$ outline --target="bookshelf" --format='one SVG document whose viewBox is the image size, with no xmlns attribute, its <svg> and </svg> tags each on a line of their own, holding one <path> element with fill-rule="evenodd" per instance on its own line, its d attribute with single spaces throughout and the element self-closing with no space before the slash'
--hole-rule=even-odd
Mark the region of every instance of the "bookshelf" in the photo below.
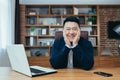
<svg viewBox="0 0 120 80">
<path fill-rule="evenodd" d="M 79 18 L 81 25 L 81 31 L 88 31 L 89 35 L 89 39 L 93 45 L 94 49 L 94 53 L 95 57 L 98 57 L 100 52 L 100 48 L 99 31 L 99 6 L 97 5 L 20 5 L 20 15 L 21 21 L 20 19 L 21 27 L 21 43 L 24 44 L 26 52 L 26 53 L 28 56 L 29 61 L 31 65 L 36 64 L 44 66 L 50 66 L 49 61 L 50 53 L 52 46 L 52 45 L 54 41 L 55 31 L 62 31 L 63 25 L 62 27 L 64 19 L 69 16 L 75 16 Z"/>
</svg>

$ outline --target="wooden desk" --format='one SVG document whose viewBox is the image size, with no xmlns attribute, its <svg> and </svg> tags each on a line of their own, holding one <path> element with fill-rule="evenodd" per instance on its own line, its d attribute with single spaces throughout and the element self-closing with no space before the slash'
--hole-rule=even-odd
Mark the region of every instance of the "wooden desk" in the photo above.
<svg viewBox="0 0 120 80">
<path fill-rule="evenodd" d="M 79 69 L 60 69 L 59 68 L 58 73 L 51 74 L 47 75 L 40 76 L 31 78 L 22 74 L 16 72 L 11 70 L 10 68 L 6 67 L 0 67 L 0 80 L 120 80 L 120 67 L 118 68 L 119 67 L 115 68 L 116 67 L 112 68 L 94 68 L 93 70 L 87 71 Z M 96 71 L 102 71 L 110 73 L 114 74 L 113 75 L 112 77 L 105 77 L 93 74 L 93 72 L 94 72 Z"/>
</svg>

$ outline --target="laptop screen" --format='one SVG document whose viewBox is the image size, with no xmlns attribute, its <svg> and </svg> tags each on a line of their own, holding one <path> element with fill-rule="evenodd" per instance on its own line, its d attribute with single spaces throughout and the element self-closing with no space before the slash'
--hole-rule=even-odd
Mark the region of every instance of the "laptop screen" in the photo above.
<svg viewBox="0 0 120 80">
<path fill-rule="evenodd" d="M 24 48 L 25 47 L 21 44 L 14 44 L 16 45 L 11 45 L 7 46 L 7 51 L 10 62 L 12 69 L 21 73 L 25 74 L 29 76 L 32 76 L 30 70 L 27 58 Z"/>
<path fill-rule="evenodd" d="M 39 66 L 29 66 L 29 65 L 25 51 L 23 44 L 13 44 L 15 45 L 11 45 L 7 46 L 7 51 L 8 55 L 11 65 L 12 69 L 18 72 L 22 73 L 31 77 L 45 74 L 54 73 L 58 71 L 53 69 L 52 69 Z M 31 72 L 31 71 L 35 71 L 35 72 Z M 33 70 L 30 69 L 31 67 L 32 69 Z M 38 73 L 35 73 L 36 71 Z"/>
</svg>

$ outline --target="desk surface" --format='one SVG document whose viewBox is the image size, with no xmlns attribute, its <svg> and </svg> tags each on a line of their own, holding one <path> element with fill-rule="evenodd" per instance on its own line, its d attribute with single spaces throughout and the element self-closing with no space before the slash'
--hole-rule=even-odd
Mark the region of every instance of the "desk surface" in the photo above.
<svg viewBox="0 0 120 80">
<path fill-rule="evenodd" d="M 89 71 L 87 71 L 79 69 L 58 69 L 58 72 L 53 74 L 45 75 L 40 76 L 31 78 L 29 77 L 14 71 L 13 71 L 8 67 L 0 67 L 0 80 L 120 80 L 120 67 L 118 68 L 119 67 L 115 68 L 117 67 L 113 68 L 95 68 Z M 112 77 L 105 77 L 93 74 L 93 72 L 94 72 L 96 71 L 102 71 L 110 73 L 114 74 L 113 75 Z"/>
</svg>

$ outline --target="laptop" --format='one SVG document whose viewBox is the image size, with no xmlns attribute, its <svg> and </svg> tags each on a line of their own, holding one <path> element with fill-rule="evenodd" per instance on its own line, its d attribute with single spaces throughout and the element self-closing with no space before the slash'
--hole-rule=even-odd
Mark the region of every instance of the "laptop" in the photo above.
<svg viewBox="0 0 120 80">
<path fill-rule="evenodd" d="M 12 70 L 13 70 L 26 75 L 32 77 L 43 75 L 52 73 L 56 73 L 57 71 L 57 70 L 50 68 L 39 66 L 34 65 L 36 66 L 29 66 L 29 65 L 25 51 L 23 44 L 14 44 L 12 45 L 8 45 L 7 47 L 7 51 L 11 66 Z"/>
</svg>

